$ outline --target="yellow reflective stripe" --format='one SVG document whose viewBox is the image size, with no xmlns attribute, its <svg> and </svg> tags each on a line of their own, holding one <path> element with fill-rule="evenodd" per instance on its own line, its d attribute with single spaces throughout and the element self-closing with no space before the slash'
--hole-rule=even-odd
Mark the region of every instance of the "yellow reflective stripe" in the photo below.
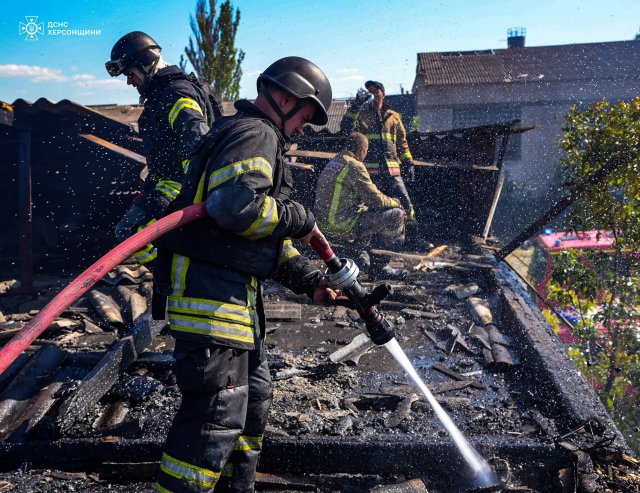
<svg viewBox="0 0 640 493">
<path fill-rule="evenodd" d="M 396 134 L 391 132 L 380 132 L 382 133 L 378 133 L 366 134 L 366 135 L 369 140 L 383 140 L 395 142 L 397 139 Z"/>
<path fill-rule="evenodd" d="M 236 322 L 251 326 L 252 322 L 251 314 L 253 310 L 243 306 L 234 304 L 198 298 L 169 296 L 168 303 L 168 309 L 173 313 L 179 313 L 189 315 L 196 315 L 208 317 L 214 317 L 232 322 Z"/>
<path fill-rule="evenodd" d="M 155 218 L 150 219 L 147 223 L 143 225 L 139 225 L 137 230 L 138 232 L 157 221 L 157 219 Z"/>
<path fill-rule="evenodd" d="M 133 253 L 132 256 L 136 261 L 142 265 L 148 263 L 157 258 L 157 249 L 150 242 L 141 249 Z M 145 224 L 138 226 L 137 230 L 138 232 L 142 230 L 157 221 L 157 218 L 153 218 Z"/>
<path fill-rule="evenodd" d="M 263 174 L 269 179 L 269 183 L 272 183 L 272 168 L 269 162 L 265 159 L 261 157 L 256 157 L 245 160 L 232 163 L 212 173 L 209 179 L 207 192 L 236 176 L 252 171 L 257 171 Z"/>
<path fill-rule="evenodd" d="M 365 167 L 368 169 L 378 169 L 379 167 L 379 163 L 375 163 L 365 162 Z"/>
<path fill-rule="evenodd" d="M 400 166 L 400 164 L 398 162 L 394 161 L 387 161 L 386 163 L 388 168 L 399 168 Z"/>
<path fill-rule="evenodd" d="M 194 482 L 203 487 L 210 488 L 215 486 L 220 476 L 220 473 L 196 466 L 177 459 L 163 452 L 160 468 L 166 474 L 178 479 L 186 479 L 187 481 Z"/>
<path fill-rule="evenodd" d="M 160 192 L 167 196 L 169 199 L 173 200 L 179 194 L 182 185 L 178 182 L 170 180 L 159 180 L 155 187 L 155 190 Z"/>
<path fill-rule="evenodd" d="M 160 484 L 156 483 L 154 486 L 154 493 L 156 492 L 161 493 L 174 493 L 172 492 L 166 488 L 162 487 Z"/>
<path fill-rule="evenodd" d="M 197 187 L 196 192 L 194 199 L 194 204 L 198 203 L 203 202 L 204 198 L 204 186 L 205 182 L 206 174 L 203 174 L 200 179 Z"/>
<path fill-rule="evenodd" d="M 347 219 L 341 222 L 337 220 L 337 214 L 340 202 L 344 182 L 349 172 L 349 168 L 345 163 L 336 178 L 336 183 L 333 192 L 327 220 L 329 230 L 335 234 L 343 234 L 349 232 L 356 224 L 358 217 L 357 215 Z"/>
<path fill-rule="evenodd" d="M 281 265 L 293 258 L 300 255 L 299 251 L 294 247 L 291 240 L 285 239 L 283 243 L 283 247 L 280 255 L 278 259 L 278 265 Z"/>
<path fill-rule="evenodd" d="M 345 112 L 344 117 L 345 118 L 355 120 L 358 114 L 357 113 L 349 112 Z"/>
<path fill-rule="evenodd" d="M 234 446 L 233 450 L 237 451 L 260 450 L 262 449 L 262 444 L 263 440 L 262 436 L 255 436 L 241 435 Z"/>
<path fill-rule="evenodd" d="M 278 214 L 276 201 L 273 197 L 265 196 L 265 200 L 262 209 L 250 227 L 244 231 L 237 233 L 240 235 L 251 240 L 256 240 L 269 235 L 273 232 L 278 223 Z"/>
<path fill-rule="evenodd" d="M 401 158 L 402 160 L 413 159 L 412 156 L 411 152 L 408 150 L 407 150 L 402 153 Z"/>
<path fill-rule="evenodd" d="M 188 171 L 188 169 L 190 161 L 189 159 L 185 159 L 180 163 L 182 164 L 183 172 L 186 174 Z"/>
<path fill-rule="evenodd" d="M 253 314 L 254 312 L 254 308 L 257 302 L 258 278 L 252 275 L 250 283 L 244 285 L 247 291 L 247 303 L 250 313 Z"/>
<path fill-rule="evenodd" d="M 168 310 L 168 316 L 171 330 L 184 332 L 214 337 L 247 343 L 253 343 L 253 329 L 249 327 L 222 321 L 177 315 Z"/>
<path fill-rule="evenodd" d="M 185 280 L 190 261 L 188 257 L 176 254 L 174 254 L 172 260 L 171 274 L 172 294 L 175 296 L 182 296 L 185 288 Z"/>
<path fill-rule="evenodd" d="M 179 114 L 183 109 L 188 108 L 195 110 L 203 116 L 203 112 L 198 103 L 194 99 L 190 98 L 179 98 L 174 104 L 170 111 L 168 116 L 169 122 L 171 129 L 173 129 L 173 125 Z"/>
<path fill-rule="evenodd" d="M 133 253 L 132 256 L 137 262 L 141 264 L 145 264 L 150 262 L 156 258 L 158 253 L 156 248 L 151 244 L 149 243 L 142 249 Z"/>
</svg>

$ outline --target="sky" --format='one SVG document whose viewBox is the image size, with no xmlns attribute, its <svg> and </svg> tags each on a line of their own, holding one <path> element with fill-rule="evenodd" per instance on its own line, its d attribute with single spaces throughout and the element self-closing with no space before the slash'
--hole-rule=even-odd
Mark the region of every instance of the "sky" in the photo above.
<svg viewBox="0 0 640 493">
<path fill-rule="evenodd" d="M 278 58 L 294 54 L 310 59 L 324 70 L 332 84 L 334 97 L 352 97 L 368 78 L 383 82 L 389 95 L 411 90 L 415 77 L 417 53 L 506 48 L 507 28 L 526 27 L 526 46 L 534 46 L 631 40 L 640 29 L 640 0 L 368 0 L 364 1 L 346 0 L 232 0 L 232 5 L 240 10 L 241 18 L 235 45 L 246 52 L 239 96 L 251 98 L 256 96 L 255 81 L 261 71 Z M 191 35 L 190 18 L 195 10 L 196 0 L 100 0 L 57 0 L 35 1 L 4 0 L 0 31 L 0 100 L 10 102 L 20 98 L 33 101 L 43 97 L 56 101 L 67 99 L 84 104 L 133 104 L 139 102 L 137 93 L 122 77 L 110 78 L 103 68 L 114 42 L 123 35 L 134 30 L 146 31 L 159 43 L 166 61 L 177 64 Z M 29 30 L 39 26 L 43 28 L 29 39 Z"/>
</svg>

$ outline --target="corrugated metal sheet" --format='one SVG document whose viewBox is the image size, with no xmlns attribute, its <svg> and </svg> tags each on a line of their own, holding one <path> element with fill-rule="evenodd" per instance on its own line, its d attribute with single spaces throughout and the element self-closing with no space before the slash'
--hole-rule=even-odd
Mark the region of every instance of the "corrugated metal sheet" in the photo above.
<svg viewBox="0 0 640 493">
<path fill-rule="evenodd" d="M 633 78 L 640 77 L 640 41 L 622 41 L 618 42 L 579 44 L 477 51 L 418 53 L 418 73 L 423 76 L 426 85 L 497 84 L 504 83 L 601 79 L 606 78 Z"/>
</svg>

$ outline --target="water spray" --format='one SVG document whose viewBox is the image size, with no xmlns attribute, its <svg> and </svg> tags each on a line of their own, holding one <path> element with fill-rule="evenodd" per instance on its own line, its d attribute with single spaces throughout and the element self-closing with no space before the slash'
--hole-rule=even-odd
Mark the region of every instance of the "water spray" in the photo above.
<svg viewBox="0 0 640 493">
<path fill-rule="evenodd" d="M 486 487 L 498 484 L 498 478 L 487 462 L 464 437 L 461 432 L 421 379 L 399 344 L 395 337 L 395 328 L 377 306 L 386 296 L 392 293 L 391 287 L 387 284 L 377 285 L 370 294 L 357 280 L 359 270 L 356 264 L 350 259 L 339 259 L 330 248 L 324 248 L 318 239 L 313 238 L 310 244 L 318 254 L 327 266 L 327 283 L 333 289 L 340 289 L 348 298 L 358 312 L 372 341 L 378 345 L 383 345 L 392 355 L 423 393 L 434 410 L 435 414 L 444 426 L 472 471 L 479 486 Z"/>
</svg>

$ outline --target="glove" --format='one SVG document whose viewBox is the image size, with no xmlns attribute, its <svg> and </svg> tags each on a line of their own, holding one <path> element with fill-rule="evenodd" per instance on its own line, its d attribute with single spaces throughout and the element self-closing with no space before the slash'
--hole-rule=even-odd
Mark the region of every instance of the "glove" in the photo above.
<svg viewBox="0 0 640 493">
<path fill-rule="evenodd" d="M 369 98 L 370 94 L 367 90 L 363 88 L 359 88 L 356 94 L 356 101 L 359 105 L 363 103 Z"/>
<path fill-rule="evenodd" d="M 411 183 L 415 181 L 415 166 L 413 162 L 412 161 L 409 161 L 405 162 L 402 168 L 403 180 L 407 183 Z"/>
</svg>

